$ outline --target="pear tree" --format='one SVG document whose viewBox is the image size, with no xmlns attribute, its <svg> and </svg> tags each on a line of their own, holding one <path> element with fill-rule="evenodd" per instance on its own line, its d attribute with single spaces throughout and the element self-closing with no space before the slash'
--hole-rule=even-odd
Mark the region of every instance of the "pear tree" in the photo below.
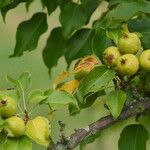
<svg viewBox="0 0 150 150">
<path fill-rule="evenodd" d="M 41 145 L 48 150 L 72 150 L 79 146 L 80 150 L 87 150 L 87 145 L 93 143 L 97 139 L 103 140 L 102 136 L 103 130 L 107 130 L 110 126 L 116 125 L 121 122 L 126 120 L 126 125 L 122 130 L 118 139 L 118 150 L 149 150 L 150 146 L 147 141 L 149 140 L 150 96 L 150 0 L 39 0 L 43 9 L 38 13 L 35 8 L 35 13 L 28 19 L 20 23 L 17 28 L 16 35 L 16 41 L 13 52 L 9 57 L 19 57 L 23 56 L 25 52 L 30 52 L 36 50 L 40 38 L 45 32 L 49 35 L 45 43 L 42 53 L 43 62 L 47 69 L 51 78 L 51 71 L 61 57 L 65 58 L 67 66 L 66 70 L 58 74 L 51 88 L 45 90 L 41 89 L 32 89 L 32 80 L 30 72 L 24 72 L 16 78 L 7 75 L 6 79 L 10 84 L 7 89 L 0 90 L 0 150 L 33 150 L 33 143 L 37 145 Z M 102 106 L 106 115 L 102 115 L 95 121 L 83 128 L 79 127 L 67 135 L 65 134 L 67 122 L 65 122 L 65 118 L 59 118 L 58 123 L 60 127 L 59 132 L 54 134 L 59 138 L 53 138 L 53 126 L 55 114 L 63 108 L 67 109 L 70 117 L 78 116 L 82 118 L 81 112 L 86 109 L 88 111 L 96 102 L 94 111 L 98 112 Z M 7 24 L 7 13 L 21 4 L 25 4 L 27 12 L 33 7 L 30 7 L 35 0 L 0 0 L 0 7 L 2 18 Z M 50 15 L 59 9 L 58 19 L 60 24 L 54 27 L 49 34 L 49 27 L 48 20 Z M 44 110 L 45 116 L 40 111 L 41 106 L 46 106 L 49 108 Z M 34 117 L 31 113 L 38 109 L 38 113 Z M 100 99 L 104 99 L 102 103 L 96 103 Z M 93 17 L 96 12 L 99 14 L 97 18 Z M 133 119 L 134 123 L 130 123 L 129 118 Z M 96 148 L 98 149 L 102 148 L 100 144 Z M 105 6 L 105 12 L 101 9 Z"/>
</svg>

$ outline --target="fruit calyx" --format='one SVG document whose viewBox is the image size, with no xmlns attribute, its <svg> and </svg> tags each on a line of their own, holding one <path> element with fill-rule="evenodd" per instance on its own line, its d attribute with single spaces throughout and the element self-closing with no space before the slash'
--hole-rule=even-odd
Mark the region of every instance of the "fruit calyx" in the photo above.
<svg viewBox="0 0 150 150">
<path fill-rule="evenodd" d="M 110 55 L 106 57 L 107 62 L 110 64 L 112 64 L 114 56 L 112 55 Z"/>
<path fill-rule="evenodd" d="M 30 118 L 28 113 L 26 109 L 24 112 L 24 116 L 23 121 L 24 119 L 25 125 L 26 125 Z"/>
<path fill-rule="evenodd" d="M 6 105 L 7 104 L 7 100 L 1 100 L 0 102 L 1 106 Z"/>
<path fill-rule="evenodd" d="M 124 59 L 122 58 L 120 62 L 121 62 L 121 65 L 124 65 L 126 63 L 126 59 Z"/>
<path fill-rule="evenodd" d="M 125 39 L 130 37 L 127 35 L 130 33 L 124 33 L 123 36 Z"/>
<path fill-rule="evenodd" d="M 103 59 L 105 63 L 106 64 L 110 66 L 115 66 L 117 61 L 117 60 L 121 55 L 117 47 L 113 46 L 109 46 L 111 47 L 106 48 L 103 53 Z"/>
</svg>

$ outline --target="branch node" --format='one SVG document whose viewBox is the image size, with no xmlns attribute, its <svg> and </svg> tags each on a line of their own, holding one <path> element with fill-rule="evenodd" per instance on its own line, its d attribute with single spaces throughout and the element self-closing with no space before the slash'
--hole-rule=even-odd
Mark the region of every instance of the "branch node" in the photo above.
<svg viewBox="0 0 150 150">
<path fill-rule="evenodd" d="M 67 137 L 66 137 L 64 132 L 66 124 L 65 126 L 65 123 L 61 122 L 63 121 L 58 121 L 58 123 L 60 127 L 60 134 L 59 135 L 60 139 L 60 143 L 65 145 L 69 142 L 68 141 Z"/>
</svg>

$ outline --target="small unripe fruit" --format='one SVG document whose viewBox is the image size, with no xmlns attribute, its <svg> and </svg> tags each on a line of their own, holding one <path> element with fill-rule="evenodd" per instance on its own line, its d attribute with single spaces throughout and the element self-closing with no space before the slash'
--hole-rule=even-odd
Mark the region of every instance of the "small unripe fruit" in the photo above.
<svg viewBox="0 0 150 150">
<path fill-rule="evenodd" d="M 23 135 L 25 131 L 25 124 L 22 118 L 20 118 L 16 116 L 13 116 L 7 119 L 6 120 L 7 125 L 6 125 L 5 129 L 8 133 L 8 137 L 19 137 Z"/>
<path fill-rule="evenodd" d="M 17 103 L 13 98 L 6 96 L 4 96 L 0 98 L 1 99 L 0 102 L 0 115 L 3 117 L 8 117 L 12 116 L 16 114 L 17 104 Z"/>
<path fill-rule="evenodd" d="M 124 54 L 128 54 L 129 53 L 134 54 L 138 52 L 138 51 L 141 47 L 141 43 L 140 38 L 136 35 L 138 34 L 132 33 L 127 33 L 122 37 L 121 37 L 118 43 L 118 47 L 120 52 Z"/>
<path fill-rule="evenodd" d="M 30 137 L 32 139 L 37 143 L 45 146 L 48 146 L 50 142 L 50 131 L 51 133 L 49 122 L 47 118 L 40 116 L 37 117 L 32 120 L 29 120 L 26 125 L 26 132 L 25 130 L 26 135 Z"/>
<path fill-rule="evenodd" d="M 112 47 L 108 47 L 107 50 L 106 48 L 103 54 L 103 59 L 106 64 L 112 66 L 116 65 L 117 61 L 117 60 L 121 55 L 117 47 L 114 46 L 110 46 Z"/>
<path fill-rule="evenodd" d="M 119 58 L 117 61 L 117 68 L 120 73 L 124 75 L 132 75 L 136 73 L 138 71 L 139 67 L 139 63 L 138 59 L 135 55 L 131 54 L 125 54 L 120 57 Z"/>
<path fill-rule="evenodd" d="M 139 60 L 141 68 L 147 71 L 150 71 L 150 49 L 148 50 L 146 50 L 142 52 L 139 58 Z"/>
<path fill-rule="evenodd" d="M 96 65 L 100 64 L 100 61 L 94 56 L 88 56 L 82 59 L 75 65 L 75 70 L 74 68 L 75 74 L 75 79 L 80 80 L 86 76 Z"/>
</svg>

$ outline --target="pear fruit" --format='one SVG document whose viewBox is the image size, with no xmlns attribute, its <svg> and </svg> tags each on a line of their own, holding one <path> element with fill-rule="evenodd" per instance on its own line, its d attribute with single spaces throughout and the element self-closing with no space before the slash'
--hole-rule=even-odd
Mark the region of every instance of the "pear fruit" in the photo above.
<svg viewBox="0 0 150 150">
<path fill-rule="evenodd" d="M 138 59 L 135 55 L 131 54 L 126 54 L 122 55 L 122 56 L 118 58 L 117 63 L 117 68 L 120 73 L 124 75 L 132 75 L 136 73 L 138 71 L 139 67 L 139 63 Z"/>
<path fill-rule="evenodd" d="M 50 127 L 48 119 L 44 117 L 40 116 L 37 117 L 32 120 L 29 120 L 26 125 L 26 132 L 25 130 L 26 135 L 32 139 L 37 143 L 39 144 L 47 147 L 49 145 L 50 141 Z"/>
<path fill-rule="evenodd" d="M 5 118 L 12 116 L 16 114 L 17 107 L 17 103 L 13 98 L 6 96 L 2 96 L 4 97 L 0 97 L 0 115 Z"/>
<path fill-rule="evenodd" d="M 150 49 L 143 51 L 140 56 L 139 59 L 140 65 L 142 69 L 146 71 L 150 71 Z"/>
<path fill-rule="evenodd" d="M 8 133 L 8 137 L 19 137 L 23 135 L 25 131 L 25 124 L 23 119 L 19 117 L 15 116 L 13 116 L 11 117 L 6 119 L 6 125 L 5 129 Z"/>
<path fill-rule="evenodd" d="M 104 50 L 103 57 L 104 62 L 108 65 L 112 66 L 116 65 L 117 61 L 117 60 L 121 55 L 117 47 L 113 46 L 112 46 L 110 47 L 109 47 Z"/>
<path fill-rule="evenodd" d="M 118 45 L 119 51 L 123 54 L 127 54 L 129 53 L 134 54 L 138 52 L 138 51 L 141 47 L 141 43 L 140 39 L 137 34 L 133 33 L 125 33 L 119 40 Z"/>
</svg>

